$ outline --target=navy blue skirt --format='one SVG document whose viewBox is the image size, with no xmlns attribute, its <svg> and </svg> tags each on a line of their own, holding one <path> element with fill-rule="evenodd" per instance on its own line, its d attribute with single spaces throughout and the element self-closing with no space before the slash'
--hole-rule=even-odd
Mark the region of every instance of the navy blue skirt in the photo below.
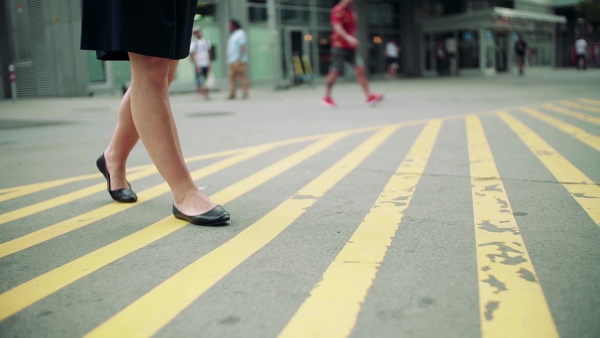
<svg viewBox="0 0 600 338">
<path fill-rule="evenodd" d="M 82 15 L 81 50 L 95 50 L 99 59 L 104 60 L 129 60 L 127 52 L 176 60 L 186 58 L 189 53 L 194 17 L 197 5 L 197 0 L 82 0 Z"/>
</svg>

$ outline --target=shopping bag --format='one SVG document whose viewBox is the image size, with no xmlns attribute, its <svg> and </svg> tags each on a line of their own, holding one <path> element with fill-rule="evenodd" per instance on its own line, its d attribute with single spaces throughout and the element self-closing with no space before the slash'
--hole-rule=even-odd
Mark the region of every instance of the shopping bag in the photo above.
<svg viewBox="0 0 600 338">
<path fill-rule="evenodd" d="M 210 70 L 207 77 L 205 85 L 207 89 L 211 89 L 214 88 L 215 84 L 215 78 L 212 70 Z"/>
</svg>

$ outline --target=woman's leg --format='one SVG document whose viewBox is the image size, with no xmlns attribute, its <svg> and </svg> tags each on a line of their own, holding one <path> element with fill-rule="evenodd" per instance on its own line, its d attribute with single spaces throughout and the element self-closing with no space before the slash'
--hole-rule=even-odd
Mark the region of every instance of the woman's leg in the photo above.
<svg viewBox="0 0 600 338">
<path fill-rule="evenodd" d="M 194 215 L 204 213 L 217 205 L 209 200 L 196 186 L 188 170 L 184 161 L 174 120 L 170 106 L 168 88 L 176 63 L 172 60 L 145 56 L 129 52 L 132 71 L 132 81 L 130 89 L 130 96 L 132 117 L 140 137 L 144 145 L 158 170 L 169 185 L 173 194 L 176 206 L 183 214 Z"/>
<path fill-rule="evenodd" d="M 129 155 L 139 140 L 139 136 L 134 124 L 131 112 L 130 90 L 127 90 L 123 98 L 119 107 L 119 112 L 117 124 L 111 140 L 107 148 L 104 153 L 107 165 L 107 169 L 111 176 L 111 185 L 110 190 L 115 190 L 129 187 L 126 177 L 126 162 Z M 170 65 L 169 78 L 169 85 L 173 82 L 178 60 L 172 60 Z M 175 128 L 174 132 L 177 132 Z"/>
<path fill-rule="evenodd" d="M 110 190 L 114 190 L 128 188 L 129 186 L 126 180 L 126 162 L 130 153 L 135 146 L 139 139 L 137 131 L 132 118 L 130 100 L 130 90 L 127 90 L 120 104 L 117 123 L 113 136 L 109 144 L 104 153 L 106 161 L 107 169 L 110 174 L 111 184 Z"/>
</svg>

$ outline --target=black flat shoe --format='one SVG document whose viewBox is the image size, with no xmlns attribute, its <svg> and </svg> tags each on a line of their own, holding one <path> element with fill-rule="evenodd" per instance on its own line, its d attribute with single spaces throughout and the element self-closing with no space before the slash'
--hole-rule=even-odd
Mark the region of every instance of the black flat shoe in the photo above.
<svg viewBox="0 0 600 338">
<path fill-rule="evenodd" d="M 97 159 L 96 163 L 99 170 L 104 176 L 107 181 L 107 189 L 109 193 L 113 200 L 124 203 L 133 203 L 137 201 L 137 196 L 135 192 L 131 189 L 131 185 L 129 188 L 115 190 L 111 191 L 110 188 L 111 184 L 110 180 L 110 176 L 107 169 L 106 164 L 104 153 Z"/>
<path fill-rule="evenodd" d="M 205 226 L 225 225 L 230 219 L 230 214 L 220 205 L 218 205 L 212 209 L 202 214 L 191 216 L 184 214 L 177 209 L 175 205 L 173 205 L 173 213 L 174 217 L 184 220 L 196 225 Z"/>
</svg>

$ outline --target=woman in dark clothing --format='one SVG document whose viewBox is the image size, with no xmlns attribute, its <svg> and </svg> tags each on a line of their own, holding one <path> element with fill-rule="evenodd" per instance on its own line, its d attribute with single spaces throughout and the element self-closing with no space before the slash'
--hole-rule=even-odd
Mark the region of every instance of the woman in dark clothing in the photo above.
<svg viewBox="0 0 600 338">
<path fill-rule="evenodd" d="M 81 49 L 96 50 L 99 60 L 130 60 L 132 76 L 130 85 L 121 102 L 117 125 L 110 144 L 97 161 L 98 169 L 106 176 L 109 193 L 114 200 L 121 202 L 134 202 L 138 199 L 126 179 L 126 159 L 140 138 L 158 170 L 170 186 L 174 199 L 173 212 L 175 217 L 200 225 L 214 225 L 226 223 L 231 217 L 221 206 L 214 203 L 197 188 L 185 164 L 174 119 L 171 111 L 168 88 L 173 80 L 178 61 L 188 56 L 193 22 L 197 0 L 179 0 L 173 1 L 151 0 L 83 0 Z"/>
</svg>

